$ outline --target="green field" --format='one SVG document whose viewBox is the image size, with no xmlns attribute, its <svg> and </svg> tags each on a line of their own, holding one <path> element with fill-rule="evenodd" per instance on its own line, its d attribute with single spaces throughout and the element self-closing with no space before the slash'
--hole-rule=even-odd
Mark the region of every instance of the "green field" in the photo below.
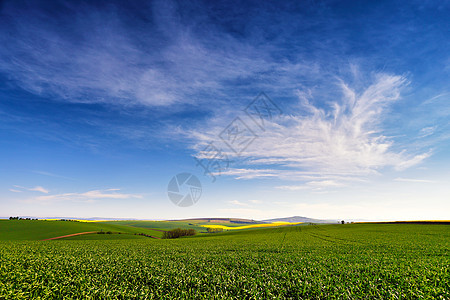
<svg viewBox="0 0 450 300">
<path fill-rule="evenodd" d="M 110 234 L 97 234 L 93 233 L 95 234 L 90 234 L 75 236 L 63 238 L 64 241 L 71 240 L 81 241 L 82 240 L 120 240 L 139 239 L 148 239 L 148 237 L 132 234 L 123 233 L 121 234 L 116 233 Z"/>
<path fill-rule="evenodd" d="M 41 240 L 80 232 L 101 231 L 106 231 L 117 232 L 135 234 L 133 233 L 157 234 L 158 237 L 161 233 L 160 232 L 148 230 L 148 229 L 124 225 L 119 223 L 97 222 L 91 222 L 59 221 L 27 220 L 16 220 L 12 221 L 8 220 L 0 220 L 0 240 Z"/>
<path fill-rule="evenodd" d="M 176 228 L 191 228 L 196 230 L 199 232 L 206 232 L 206 228 L 199 226 L 194 223 L 182 221 L 111 221 L 109 222 L 100 222 L 102 223 L 114 225 L 129 226 L 137 228 L 152 229 L 168 230 Z"/>
<path fill-rule="evenodd" d="M 400 299 L 411 298 L 450 299 L 450 277 L 449 273 L 450 255 L 450 225 L 372 224 L 301 226 L 240 231 L 215 234 L 205 234 L 173 240 L 158 240 L 130 234 L 97 234 L 50 241 L 38 241 L 28 232 L 28 241 L 18 240 L 17 234 L 26 232 L 17 221 L 12 225 L 1 224 L 0 259 L 0 299 L 33 298 L 49 299 L 54 298 L 146 298 L 150 299 L 171 298 L 183 298 L 266 299 L 270 298 L 313 299 L 321 298 L 362 299 Z M 96 223 L 81 223 L 86 231 L 97 226 L 130 226 Z M 9 228 L 8 235 L 4 234 L 4 228 Z M 20 227 L 14 235 L 15 226 Z M 15 240 L 7 240 L 7 235 Z M 39 238 L 48 236 L 42 233 Z M 29 222 L 28 230 L 33 227 Z"/>
<path fill-rule="evenodd" d="M 197 220 L 191 221 L 110 221 L 88 222 L 71 221 L 49 220 L 0 220 L 0 240 L 40 240 L 77 233 L 84 232 L 99 231 L 119 233 L 137 234 L 141 233 L 160 238 L 163 236 L 163 231 L 170 230 L 176 228 L 194 229 L 200 234 L 207 232 L 207 228 L 199 226 L 205 224 L 209 225 L 213 224 L 231 226 L 243 226 L 239 223 L 225 222 L 218 223 L 201 221 Z M 124 237 L 111 236 L 107 237 L 103 237 L 100 235 L 92 236 L 81 236 L 66 238 L 65 239 L 77 240 L 88 239 L 124 239 Z"/>
<path fill-rule="evenodd" d="M 41 240 L 75 233 L 95 231 L 110 231 L 116 233 L 125 233 L 134 234 L 142 233 L 157 237 L 162 237 L 164 231 L 176 228 L 191 228 L 197 230 L 198 233 L 206 232 L 206 228 L 197 225 L 192 223 L 181 221 L 111 221 L 89 222 L 45 220 L 0 220 L 0 240 Z M 106 238 L 96 234 L 94 237 L 86 237 L 82 236 L 67 238 L 64 239 L 95 239 L 96 235 L 101 240 Z"/>
</svg>

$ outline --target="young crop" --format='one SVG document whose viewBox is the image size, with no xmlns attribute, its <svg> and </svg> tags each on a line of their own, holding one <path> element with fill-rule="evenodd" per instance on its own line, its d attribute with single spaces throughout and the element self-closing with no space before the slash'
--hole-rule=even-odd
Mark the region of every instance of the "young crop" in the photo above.
<svg viewBox="0 0 450 300">
<path fill-rule="evenodd" d="M 33 241 L 0 242 L 0 299 L 34 298 L 135 299 L 187 298 L 216 299 L 392 299 L 450 299 L 449 277 L 450 227 L 443 225 L 335 225 L 329 226 L 303 226 L 284 228 L 243 231 L 217 235 L 209 234 L 187 239 L 161 240 L 144 238 L 135 240 Z"/>
</svg>

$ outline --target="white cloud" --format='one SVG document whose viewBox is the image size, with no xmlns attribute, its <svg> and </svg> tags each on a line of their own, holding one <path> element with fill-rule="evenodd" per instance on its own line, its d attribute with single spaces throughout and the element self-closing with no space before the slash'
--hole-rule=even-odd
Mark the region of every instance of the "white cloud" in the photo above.
<svg viewBox="0 0 450 300">
<path fill-rule="evenodd" d="M 392 167 L 400 171 L 419 164 L 431 155 L 430 151 L 426 153 L 410 154 L 404 149 L 397 151 L 393 150 L 394 140 L 384 135 L 382 125 L 391 104 L 400 99 L 400 90 L 408 83 L 404 77 L 382 74 L 378 74 L 371 85 L 359 92 L 351 88 L 343 82 L 339 84 L 343 92 L 343 99 L 329 99 L 329 108 L 324 108 L 314 105 L 311 91 L 299 91 L 298 95 L 300 102 L 299 110 L 289 115 L 285 114 L 272 122 L 266 122 L 266 131 L 247 148 L 242 154 L 244 168 L 231 168 L 221 173 L 241 179 L 268 178 L 277 178 L 306 181 L 309 187 L 321 188 L 342 186 L 345 181 L 364 180 L 368 176 L 380 173 L 383 168 Z M 216 130 L 201 134 L 193 134 L 197 139 L 196 150 L 218 135 Z M 298 187 L 282 186 L 283 189 L 301 189 Z M 229 151 L 227 155 L 234 156 Z"/>
<path fill-rule="evenodd" d="M 434 183 L 435 181 L 423 179 L 416 179 L 408 178 L 404 178 L 398 177 L 400 178 L 395 178 L 394 181 L 403 182 L 421 183 Z"/>
<path fill-rule="evenodd" d="M 73 178 L 71 178 L 48 172 L 44 171 L 31 171 L 34 173 L 47 176 L 52 177 L 60 178 L 65 179 L 73 180 Z"/>
<path fill-rule="evenodd" d="M 409 159 L 404 160 L 402 161 L 398 161 L 395 167 L 398 170 L 404 170 L 409 168 L 418 164 L 427 158 L 431 156 L 432 153 L 431 150 L 426 153 L 419 154 L 414 156 Z"/>
<path fill-rule="evenodd" d="M 46 189 L 41 186 L 36 186 L 32 188 L 28 188 L 16 185 L 13 186 L 18 189 L 20 190 L 11 190 L 10 188 L 10 191 L 18 192 L 27 191 L 34 191 L 43 193 L 48 194 L 49 192 L 50 191 Z"/>
<path fill-rule="evenodd" d="M 342 187 L 346 185 L 342 182 L 338 182 L 334 180 L 312 180 L 314 181 L 309 181 L 302 185 L 289 185 L 277 186 L 276 188 L 284 190 L 296 191 L 297 190 L 305 190 L 309 189 L 317 191 L 327 188 L 338 187 Z"/>
<path fill-rule="evenodd" d="M 312 181 L 308 182 L 308 185 L 319 188 L 326 187 L 338 187 L 344 185 L 341 183 L 339 183 L 333 180 L 324 180 L 322 181 Z"/>
<path fill-rule="evenodd" d="M 55 18 L 52 22 L 43 10 L 24 13 L 21 8 L 10 5 L 3 12 L 11 21 L 10 27 L 0 26 L 0 43 L 5 46 L 0 48 L 0 71 L 7 73 L 22 88 L 34 94 L 55 96 L 63 101 L 90 103 L 109 103 L 125 105 L 136 104 L 151 106 L 164 106 L 179 103 L 198 103 L 199 95 L 209 95 L 207 100 L 221 95 L 224 82 L 256 75 L 269 70 L 273 67 L 268 54 L 257 48 L 243 43 L 224 33 L 208 32 L 196 33 L 178 20 L 175 5 L 166 5 L 155 1 L 152 8 L 146 12 L 153 15 L 156 28 L 151 26 L 130 31 L 119 12 L 112 7 L 101 9 L 93 7 L 86 9 L 75 9 L 69 5 L 65 8 L 72 11 L 71 21 Z M 68 26 L 72 30 L 62 31 Z M 148 31 L 142 35 L 141 31 Z"/>
<path fill-rule="evenodd" d="M 419 137 L 421 138 L 426 137 L 433 134 L 435 131 L 437 127 L 435 126 L 431 126 L 423 128 L 422 128 L 419 133 Z"/>
<path fill-rule="evenodd" d="M 255 204 L 260 204 L 263 202 L 261 200 L 253 199 L 249 200 L 250 203 Z"/>
<path fill-rule="evenodd" d="M 427 105 L 425 104 L 429 104 L 433 102 L 438 99 L 442 99 L 442 97 L 450 95 L 450 93 L 448 92 L 443 92 L 445 93 L 441 93 L 426 100 L 421 104 Z"/>
<path fill-rule="evenodd" d="M 48 190 L 40 186 L 37 186 L 28 190 L 32 191 L 36 191 L 47 194 L 50 192 Z"/>
<path fill-rule="evenodd" d="M 228 203 L 237 206 L 246 207 L 250 207 L 254 205 L 261 204 L 262 202 L 261 200 L 253 199 L 243 202 L 238 200 L 234 200 L 228 201 Z"/>
<path fill-rule="evenodd" d="M 276 188 L 283 190 L 295 191 L 300 190 L 304 190 L 309 188 L 308 186 L 304 185 L 285 185 L 281 186 L 277 186 Z"/>
<path fill-rule="evenodd" d="M 240 206 L 249 206 L 249 204 L 242 202 L 238 200 L 233 200 L 229 201 L 230 204 Z"/>
<path fill-rule="evenodd" d="M 93 190 L 82 193 L 66 193 L 58 194 L 43 196 L 39 196 L 28 200 L 28 202 L 49 203 L 49 202 L 60 201 L 86 202 L 94 202 L 100 199 L 123 199 L 138 198 L 142 198 L 142 195 L 133 194 L 119 193 L 120 189 L 109 189 L 105 190 Z"/>
<path fill-rule="evenodd" d="M 248 179 L 263 178 L 278 177 L 279 175 L 279 171 L 275 170 L 267 169 L 239 169 L 231 168 L 223 172 L 216 172 L 212 174 L 215 175 L 222 175 L 235 176 L 237 180 L 238 179 Z"/>
</svg>

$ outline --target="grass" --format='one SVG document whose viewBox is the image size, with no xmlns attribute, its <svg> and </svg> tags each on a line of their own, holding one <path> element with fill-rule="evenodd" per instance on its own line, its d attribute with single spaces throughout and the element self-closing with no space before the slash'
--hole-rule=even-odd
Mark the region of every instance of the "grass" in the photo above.
<svg viewBox="0 0 450 300">
<path fill-rule="evenodd" d="M 112 223 L 102 222 L 85 222 L 63 221 L 23 220 L 0 220 L 0 240 L 40 240 L 60 236 L 81 232 L 98 231 L 107 231 L 127 233 L 145 233 L 150 235 L 157 234 L 158 237 L 160 233 L 156 231 L 150 231 L 144 228 L 141 228 Z"/>
<path fill-rule="evenodd" d="M 141 239 L 147 239 L 147 237 L 139 235 L 131 234 L 127 233 L 117 234 L 119 233 L 107 234 L 98 234 L 94 233 L 92 234 L 88 234 L 69 237 L 63 239 L 64 241 L 69 240 L 77 241 L 92 240 L 97 240 L 101 241 L 110 240 L 120 240 Z"/>
<path fill-rule="evenodd" d="M 134 298 L 157 299 L 161 298 L 246 299 L 288 298 L 295 299 L 351 298 L 356 299 L 408 299 L 412 298 L 449 299 L 450 225 L 371 224 L 298 226 L 235 231 L 217 234 L 208 234 L 174 240 L 136 239 L 120 239 L 88 240 L 86 235 L 83 240 L 25 241 L 0 241 L 0 298 L 111 298 L 115 299 Z"/>
</svg>

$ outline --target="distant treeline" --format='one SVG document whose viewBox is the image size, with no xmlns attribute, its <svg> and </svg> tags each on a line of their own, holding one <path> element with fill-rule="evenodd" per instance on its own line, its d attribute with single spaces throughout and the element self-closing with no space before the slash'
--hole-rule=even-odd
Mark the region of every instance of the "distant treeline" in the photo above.
<svg viewBox="0 0 450 300">
<path fill-rule="evenodd" d="M 187 229 L 178 228 L 167 231 L 163 233 L 163 239 L 171 239 L 178 238 L 184 236 L 192 236 L 196 234 L 196 231 L 193 229 Z"/>
<path fill-rule="evenodd" d="M 8 218 L 10 219 L 8 220 L 40 220 L 37 218 L 32 218 L 26 217 L 28 218 L 17 217 L 19 216 L 13 217 L 12 216 Z M 66 221 L 75 222 L 79 222 L 81 221 L 70 219 L 59 219 L 55 221 Z M 46 220 L 45 218 L 44 221 Z"/>
<path fill-rule="evenodd" d="M 9 217 L 9 220 L 39 220 L 36 218 L 29 218 L 13 217 Z"/>
<path fill-rule="evenodd" d="M 147 236 L 145 237 L 156 238 L 154 236 L 142 233 L 134 233 L 134 235 Z"/>
<path fill-rule="evenodd" d="M 231 220 L 230 223 L 243 224 L 249 224 L 258 223 L 253 220 L 248 221 L 242 220 Z"/>
</svg>

